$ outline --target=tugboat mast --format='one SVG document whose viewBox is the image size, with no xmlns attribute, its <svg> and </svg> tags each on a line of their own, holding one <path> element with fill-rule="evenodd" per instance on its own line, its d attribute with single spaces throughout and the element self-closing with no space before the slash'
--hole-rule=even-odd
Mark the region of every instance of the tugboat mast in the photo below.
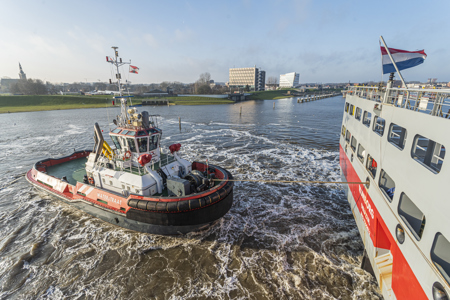
<svg viewBox="0 0 450 300">
<path fill-rule="evenodd" d="M 116 68 L 116 76 L 119 92 L 119 96 L 121 103 L 121 114 L 119 122 L 120 127 L 121 126 L 125 126 L 128 122 L 128 116 L 127 111 L 128 107 L 127 102 L 127 98 L 123 96 L 122 92 L 121 83 L 121 75 L 119 71 L 119 67 L 126 64 L 130 64 L 130 62 L 122 62 L 122 60 L 119 56 L 118 51 L 118 47 L 113 46 L 112 48 L 114 51 L 114 58 L 111 60 L 106 60 L 109 62 L 113 64 Z"/>
</svg>

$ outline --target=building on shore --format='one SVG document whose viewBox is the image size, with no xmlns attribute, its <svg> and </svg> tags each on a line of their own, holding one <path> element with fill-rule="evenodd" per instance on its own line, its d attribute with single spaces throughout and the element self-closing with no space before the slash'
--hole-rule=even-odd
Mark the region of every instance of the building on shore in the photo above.
<svg viewBox="0 0 450 300">
<path fill-rule="evenodd" d="M 280 82 L 279 87 L 282 88 L 291 88 L 295 87 L 299 85 L 299 80 L 300 74 L 299 74 L 295 72 L 290 72 L 292 73 L 281 74 L 280 77 Z"/>
<path fill-rule="evenodd" d="M 228 85 L 231 87 L 240 88 L 245 88 L 248 86 L 250 90 L 260 91 L 265 89 L 265 71 L 261 70 L 255 67 L 245 68 L 229 68 L 229 81 Z"/>
<path fill-rule="evenodd" d="M 26 75 L 23 70 L 20 63 L 19 64 L 19 79 L 13 79 L 5 77 L 0 79 L 0 92 L 3 93 L 9 93 L 12 86 L 13 85 L 17 83 L 21 80 L 27 80 Z"/>
</svg>

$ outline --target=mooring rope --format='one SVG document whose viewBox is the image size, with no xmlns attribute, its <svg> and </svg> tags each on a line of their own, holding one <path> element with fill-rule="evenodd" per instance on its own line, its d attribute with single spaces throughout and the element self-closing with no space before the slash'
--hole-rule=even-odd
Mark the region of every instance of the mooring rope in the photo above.
<svg viewBox="0 0 450 300">
<path fill-rule="evenodd" d="M 254 182 L 275 183 L 306 183 L 325 184 L 368 184 L 368 182 L 353 182 L 333 181 L 319 181 L 299 180 L 261 180 L 241 179 L 228 179 L 228 181 L 237 182 L 244 182 L 242 181 L 249 182 Z M 224 181 L 221 179 L 214 179 L 214 181 Z"/>
</svg>

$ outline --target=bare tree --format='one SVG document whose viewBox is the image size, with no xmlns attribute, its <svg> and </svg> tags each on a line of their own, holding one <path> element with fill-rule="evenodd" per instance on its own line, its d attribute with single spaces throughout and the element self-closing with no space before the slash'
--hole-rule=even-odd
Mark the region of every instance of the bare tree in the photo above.
<svg viewBox="0 0 450 300">
<path fill-rule="evenodd" d="M 267 84 L 277 84 L 278 82 L 278 78 L 276 77 L 268 77 Z"/>
</svg>

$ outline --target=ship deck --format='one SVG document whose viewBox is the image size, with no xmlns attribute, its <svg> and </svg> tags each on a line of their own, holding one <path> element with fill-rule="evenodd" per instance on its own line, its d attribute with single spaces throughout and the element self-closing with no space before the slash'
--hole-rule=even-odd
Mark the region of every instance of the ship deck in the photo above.
<svg viewBox="0 0 450 300">
<path fill-rule="evenodd" d="M 52 166 L 47 167 L 47 174 L 55 177 L 60 179 L 65 176 L 70 184 L 74 185 L 78 182 L 83 182 L 83 179 L 86 174 L 85 165 L 87 158 L 81 158 L 79 159 L 71 160 L 63 163 Z M 161 155 L 161 163 L 155 163 L 153 169 L 156 171 L 161 168 L 175 161 L 175 158 L 171 155 L 163 153 Z M 144 168 L 131 167 L 122 170 L 116 167 L 116 171 L 122 171 L 142 176 L 146 174 L 143 169 Z"/>
</svg>

